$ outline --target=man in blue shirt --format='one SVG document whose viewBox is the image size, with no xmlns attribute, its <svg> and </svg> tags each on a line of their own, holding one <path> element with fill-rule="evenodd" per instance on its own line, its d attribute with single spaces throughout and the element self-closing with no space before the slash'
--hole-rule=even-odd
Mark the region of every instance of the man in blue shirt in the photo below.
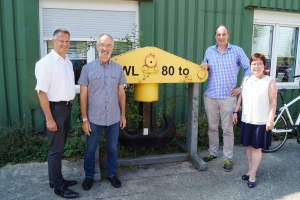
<svg viewBox="0 0 300 200">
<path fill-rule="evenodd" d="M 241 87 L 236 87 L 237 81 L 237 76 L 241 65 L 244 69 L 244 77 L 251 75 L 250 63 L 242 48 L 228 43 L 229 34 L 228 33 L 228 29 L 223 25 L 221 25 L 216 28 L 215 36 L 217 43 L 216 45 L 210 47 L 206 50 L 204 58 L 202 62 L 201 67 L 208 70 L 209 74 L 206 90 L 204 96 L 204 103 L 209 126 L 208 132 L 209 140 L 209 154 L 204 157 L 203 161 L 208 162 L 217 158 L 218 157 L 219 137 L 218 129 L 220 118 L 223 132 L 223 152 L 224 156 L 223 169 L 226 171 L 232 171 L 232 163 L 234 139 L 232 116 L 237 100 L 235 96 L 241 93 Z"/>
<path fill-rule="evenodd" d="M 121 129 L 125 128 L 126 124 L 125 112 L 126 96 L 124 86 L 126 79 L 122 67 L 109 59 L 113 51 L 114 43 L 113 37 L 107 34 L 101 34 L 97 41 L 98 59 L 95 60 L 83 66 L 78 83 L 80 84 L 80 106 L 82 118 L 82 127 L 86 135 L 86 146 L 84 156 L 84 168 L 86 177 L 82 185 L 84 190 L 90 190 L 92 186 L 95 166 L 95 153 L 103 129 L 105 129 L 105 133 L 107 150 L 107 178 L 111 183 L 113 187 L 120 188 L 121 184 L 120 180 L 115 176 L 117 163 L 118 153 L 117 147 L 120 128 Z"/>
</svg>

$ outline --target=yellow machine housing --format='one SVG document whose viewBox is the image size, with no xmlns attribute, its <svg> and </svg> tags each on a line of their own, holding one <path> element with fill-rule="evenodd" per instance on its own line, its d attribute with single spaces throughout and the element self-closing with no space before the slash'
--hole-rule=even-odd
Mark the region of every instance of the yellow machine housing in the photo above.
<svg viewBox="0 0 300 200">
<path fill-rule="evenodd" d="M 153 102 L 158 100 L 158 83 L 198 83 L 206 81 L 208 75 L 208 71 L 203 69 L 197 64 L 155 47 L 145 47 L 127 52 L 119 55 L 112 58 L 112 60 L 120 64 L 122 67 L 128 83 L 135 84 L 134 91 L 134 100 L 142 102 Z"/>
</svg>

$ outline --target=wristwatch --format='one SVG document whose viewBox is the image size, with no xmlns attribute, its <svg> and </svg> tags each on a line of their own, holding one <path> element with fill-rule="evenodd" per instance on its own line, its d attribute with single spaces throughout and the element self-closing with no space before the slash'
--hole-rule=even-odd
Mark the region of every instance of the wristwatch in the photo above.
<svg viewBox="0 0 300 200">
<path fill-rule="evenodd" d="M 236 114 L 234 113 L 238 114 L 238 110 L 237 112 L 233 111 L 233 114 Z"/>
<path fill-rule="evenodd" d="M 88 118 L 81 118 L 81 122 L 89 121 L 88 120 Z"/>
</svg>

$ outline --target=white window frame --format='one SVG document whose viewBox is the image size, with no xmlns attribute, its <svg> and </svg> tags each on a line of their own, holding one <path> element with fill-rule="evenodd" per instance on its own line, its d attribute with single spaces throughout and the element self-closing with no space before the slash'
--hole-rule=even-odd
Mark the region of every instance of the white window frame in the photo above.
<svg viewBox="0 0 300 200">
<path fill-rule="evenodd" d="M 135 21 L 137 32 L 139 29 L 139 2 L 136 0 L 79 0 L 39 0 L 39 16 L 40 48 L 40 58 L 44 57 L 47 53 L 47 40 L 52 40 L 52 38 L 44 37 L 43 30 L 43 23 L 42 16 L 43 8 L 69 9 L 96 10 L 100 10 L 123 11 L 132 11 L 136 12 L 136 16 Z M 95 59 L 95 48 L 90 48 L 87 52 L 87 64 Z M 71 41 L 96 41 L 98 38 L 72 38 L 71 36 Z M 80 93 L 80 89 L 79 85 L 76 85 L 76 93 L 78 94 Z"/>
<path fill-rule="evenodd" d="M 283 12 L 277 12 L 269 11 L 255 10 L 254 13 L 254 19 L 253 24 L 256 25 L 269 25 L 274 27 L 273 31 L 272 53 L 271 64 L 271 68 L 270 76 L 275 78 L 276 74 L 277 52 L 277 45 L 276 41 L 279 41 L 279 36 L 278 31 L 280 26 L 292 27 L 296 27 L 299 28 L 298 37 L 297 51 L 296 60 L 295 71 L 295 75 L 300 75 L 300 14 L 289 13 Z M 299 79 L 294 79 L 294 82 L 286 82 L 282 83 L 280 82 L 276 82 L 276 84 L 279 89 L 283 88 L 290 89 L 299 89 L 299 83 L 300 83 Z"/>
</svg>

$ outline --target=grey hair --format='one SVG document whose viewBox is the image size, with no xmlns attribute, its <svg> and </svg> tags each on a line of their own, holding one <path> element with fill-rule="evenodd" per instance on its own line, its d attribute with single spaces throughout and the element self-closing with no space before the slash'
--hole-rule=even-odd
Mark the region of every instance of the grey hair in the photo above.
<svg viewBox="0 0 300 200">
<path fill-rule="evenodd" d="M 114 46 L 114 40 L 112 36 L 108 34 L 102 34 L 98 37 L 96 45 L 99 45 L 100 39 L 101 37 L 106 36 L 110 37 L 112 41 L 112 46 Z"/>
<path fill-rule="evenodd" d="M 70 34 L 68 30 L 63 28 L 58 28 L 60 29 L 55 30 L 53 34 L 53 39 L 56 39 L 57 34 L 61 32 L 61 33 L 68 34 L 70 38 Z"/>
</svg>

